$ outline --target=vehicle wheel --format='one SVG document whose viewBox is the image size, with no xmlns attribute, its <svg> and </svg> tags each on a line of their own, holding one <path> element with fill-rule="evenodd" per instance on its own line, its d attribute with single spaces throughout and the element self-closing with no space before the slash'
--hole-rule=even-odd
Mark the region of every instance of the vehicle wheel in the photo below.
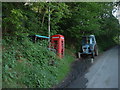
<svg viewBox="0 0 120 90">
<path fill-rule="evenodd" d="M 94 58 L 95 54 L 94 51 L 91 55 L 91 58 Z"/>
<path fill-rule="evenodd" d="M 84 54 L 80 54 L 81 59 L 82 58 L 85 58 L 85 55 Z"/>
<path fill-rule="evenodd" d="M 81 59 L 83 56 L 83 54 L 80 54 Z"/>
<path fill-rule="evenodd" d="M 77 58 L 81 58 L 81 55 L 79 51 L 77 56 L 79 57 Z"/>
<path fill-rule="evenodd" d="M 98 56 L 98 49 L 95 49 L 95 56 Z"/>
</svg>

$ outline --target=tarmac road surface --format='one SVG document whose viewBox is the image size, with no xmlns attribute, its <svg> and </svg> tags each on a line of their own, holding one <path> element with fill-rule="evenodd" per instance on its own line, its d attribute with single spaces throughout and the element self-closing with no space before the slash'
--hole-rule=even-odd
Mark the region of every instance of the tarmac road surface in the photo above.
<svg viewBox="0 0 120 90">
<path fill-rule="evenodd" d="M 98 56 L 94 59 L 94 63 L 93 64 L 88 70 L 88 71 L 83 77 L 89 81 L 86 84 L 86 88 L 118 88 L 119 84 L 118 86 L 118 58 L 119 60 L 118 56 L 119 56 L 118 53 L 118 48 L 120 48 L 120 46 L 117 46 L 109 50 Z M 81 83 L 82 85 L 81 79 L 82 78 L 78 76 L 77 79 L 72 82 L 71 83 L 68 87 L 69 88 L 81 88 Z"/>
</svg>

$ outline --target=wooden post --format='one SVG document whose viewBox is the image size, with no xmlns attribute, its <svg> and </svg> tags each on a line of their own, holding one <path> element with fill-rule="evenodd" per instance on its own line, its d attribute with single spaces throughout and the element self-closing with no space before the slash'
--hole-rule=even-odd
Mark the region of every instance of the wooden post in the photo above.
<svg viewBox="0 0 120 90">
<path fill-rule="evenodd" d="M 49 43 L 50 41 L 50 5 L 48 8 L 48 14 L 49 12 L 48 19 L 48 31 Z"/>
</svg>

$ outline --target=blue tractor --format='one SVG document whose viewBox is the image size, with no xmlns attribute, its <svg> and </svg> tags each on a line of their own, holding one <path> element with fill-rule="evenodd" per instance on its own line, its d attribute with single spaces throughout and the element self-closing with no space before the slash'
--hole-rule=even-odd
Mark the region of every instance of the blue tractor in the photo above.
<svg viewBox="0 0 120 90">
<path fill-rule="evenodd" d="M 98 49 L 95 37 L 94 35 L 90 35 L 88 36 L 83 36 L 82 38 L 82 42 L 80 43 L 82 43 L 80 52 L 78 54 L 79 59 L 80 57 L 84 57 L 90 55 L 93 59 L 95 55 L 96 57 L 98 54 Z"/>
</svg>

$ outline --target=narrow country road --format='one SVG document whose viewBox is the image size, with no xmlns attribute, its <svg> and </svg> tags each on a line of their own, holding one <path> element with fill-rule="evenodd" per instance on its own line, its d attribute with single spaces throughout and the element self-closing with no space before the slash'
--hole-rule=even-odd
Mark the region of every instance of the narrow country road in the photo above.
<svg viewBox="0 0 120 90">
<path fill-rule="evenodd" d="M 117 46 L 105 52 L 101 55 L 97 56 L 94 60 L 94 62 L 92 66 L 88 69 L 88 71 L 83 77 L 87 79 L 89 81 L 86 84 L 86 88 L 118 88 L 118 59 L 119 59 L 118 57 L 120 53 L 118 53 L 118 48 L 120 48 L 120 46 Z M 79 77 L 79 74 L 77 78 L 77 79 L 72 82 L 71 83 L 67 88 L 81 88 L 81 77 Z"/>
</svg>

